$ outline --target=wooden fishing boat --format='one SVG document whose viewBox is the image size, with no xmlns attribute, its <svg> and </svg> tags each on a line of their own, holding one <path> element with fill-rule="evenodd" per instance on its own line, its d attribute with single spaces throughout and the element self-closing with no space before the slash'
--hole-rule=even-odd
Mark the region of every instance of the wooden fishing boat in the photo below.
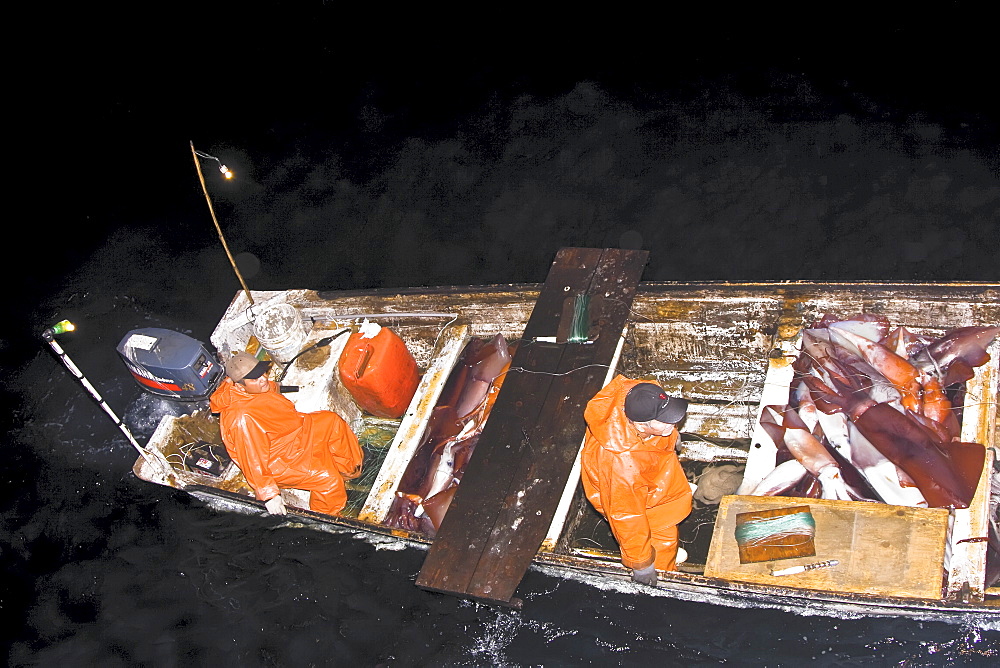
<svg viewBox="0 0 1000 668">
<path fill-rule="evenodd" d="M 337 362 L 348 337 L 340 337 L 270 371 L 298 391 L 287 395 L 302 412 L 331 408 L 347 419 L 365 448 L 364 475 L 349 483 L 349 505 L 339 517 L 308 511 L 308 492 L 284 490 L 290 520 L 321 530 L 340 531 L 429 550 L 417 586 L 495 604 L 519 606 L 516 589 L 528 567 L 634 593 L 744 607 L 765 606 L 806 614 L 898 616 L 990 626 L 1000 611 L 1000 590 L 986 586 L 987 537 L 1000 491 L 995 455 L 998 444 L 998 342 L 990 344 L 990 357 L 960 389 L 961 440 L 985 445 L 986 457 L 976 493 L 967 509 L 920 508 L 861 502 L 729 493 L 699 502 L 679 530 L 689 558 L 674 572 L 661 572 L 657 589 L 632 584 L 607 525 L 583 497 L 578 464 L 584 429 L 582 412 L 587 400 L 615 375 L 653 379 L 691 402 L 678 451 L 689 479 L 697 485 L 712 468 L 758 480 L 775 467 L 776 447 L 758 421 L 764 406 L 787 403 L 802 330 L 827 314 L 876 313 L 916 333 L 936 337 L 953 328 L 1000 324 L 1000 285 L 979 283 L 640 283 L 646 252 L 575 248 L 559 251 L 545 283 L 362 291 L 294 290 L 238 293 L 210 338 L 218 353 L 260 352 L 251 310 L 282 303 L 294 307 L 304 325 L 301 348 L 368 319 L 390 328 L 402 338 L 420 367 L 420 382 L 406 412 L 398 419 L 378 418 L 361 410 L 338 378 Z M 435 535 L 388 526 L 385 520 L 447 380 L 467 341 L 497 336 L 520 343 L 444 521 Z M 265 511 L 235 466 L 217 478 L 184 465 L 185 449 L 196 443 L 221 443 L 216 419 L 208 413 L 164 417 L 146 447 L 172 464 L 170 474 L 151 457 L 139 457 L 133 471 L 142 480 L 181 489 L 217 508 L 257 513 Z M 812 554 L 743 563 L 734 531 L 740 515 L 809 506 L 816 525 Z M 771 570 L 833 560 L 840 564 L 779 577 Z"/>
</svg>

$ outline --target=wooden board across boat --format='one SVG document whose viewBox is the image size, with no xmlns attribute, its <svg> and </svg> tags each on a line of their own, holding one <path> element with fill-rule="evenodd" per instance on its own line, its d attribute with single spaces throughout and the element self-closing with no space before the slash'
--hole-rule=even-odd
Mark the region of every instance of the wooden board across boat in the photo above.
<svg viewBox="0 0 1000 668">
<path fill-rule="evenodd" d="M 943 510 L 800 498 L 725 496 L 718 505 L 699 503 L 679 528 L 689 559 L 675 572 L 662 572 L 656 590 L 632 583 L 605 522 L 585 500 L 580 482 L 579 453 L 584 432 L 582 409 L 589 397 L 617 374 L 654 380 L 691 401 L 678 452 L 690 481 L 713 467 L 728 466 L 757 481 L 775 466 L 775 446 L 757 424 L 763 406 L 787 403 L 800 331 L 826 314 L 878 313 L 916 333 L 937 337 L 954 327 L 1000 324 L 1000 285 L 993 283 L 638 283 L 647 256 L 643 252 L 608 249 L 563 249 L 556 257 L 547 283 L 357 291 L 253 291 L 255 305 L 289 304 L 299 311 L 308 332 L 303 347 L 366 318 L 392 328 L 406 342 L 422 373 L 415 397 L 400 420 L 364 415 L 338 381 L 336 363 L 347 336 L 303 356 L 290 366 L 283 382 L 300 388 L 289 396 L 300 411 L 335 410 L 349 422 L 366 448 L 363 476 L 349 484 L 349 504 L 340 517 L 308 511 L 308 492 L 283 490 L 292 519 L 317 528 L 354 533 L 430 549 L 417 585 L 495 604 L 520 606 L 515 590 L 529 566 L 558 577 L 572 577 L 631 592 L 736 606 L 765 606 L 811 614 L 900 616 L 976 624 L 994 623 L 1000 608 L 1000 591 L 985 587 L 986 536 L 991 514 L 991 485 L 999 485 L 993 458 L 998 443 L 998 343 L 962 392 L 962 440 L 984 444 L 988 461 L 969 509 Z M 505 382 L 449 512 L 435 538 L 386 526 L 383 522 L 449 374 L 469 338 L 496 336 L 522 341 Z M 806 505 L 816 520 L 815 555 L 742 563 L 734 533 L 736 515 Z M 246 512 L 264 512 L 237 468 L 222 481 L 181 469 L 170 479 L 140 456 L 133 470 L 143 480 L 183 489 L 215 507 Z M 220 443 L 215 416 L 165 416 L 147 445 L 177 463 L 179 449 L 196 440 Z M 220 354 L 256 349 L 246 295 L 240 291 L 216 327 L 211 341 Z M 568 299 L 582 293 L 592 298 L 584 339 L 570 340 Z M 768 575 L 770 568 L 838 558 L 839 566 L 782 577 Z"/>
</svg>

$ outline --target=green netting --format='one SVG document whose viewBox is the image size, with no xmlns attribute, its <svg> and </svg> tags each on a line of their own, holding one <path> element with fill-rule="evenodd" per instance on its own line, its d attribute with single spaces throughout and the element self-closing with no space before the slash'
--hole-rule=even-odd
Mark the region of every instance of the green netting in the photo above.
<svg viewBox="0 0 1000 668">
<path fill-rule="evenodd" d="M 358 440 L 364 454 L 364 461 L 361 475 L 356 479 L 347 481 L 348 503 L 340 515 L 356 518 L 363 507 L 399 426 L 399 421 L 381 419 L 372 417 L 365 417 L 357 434 Z"/>
</svg>

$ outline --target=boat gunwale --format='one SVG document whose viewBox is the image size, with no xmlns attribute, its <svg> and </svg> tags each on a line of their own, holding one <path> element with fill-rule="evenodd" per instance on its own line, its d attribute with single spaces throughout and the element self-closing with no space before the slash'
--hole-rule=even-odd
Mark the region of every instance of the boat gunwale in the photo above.
<svg viewBox="0 0 1000 668">
<path fill-rule="evenodd" d="M 816 287 L 844 289 L 878 287 L 900 288 L 904 287 L 927 288 L 987 288 L 1000 289 L 1000 283 L 987 281 L 857 281 L 851 282 L 835 281 L 831 282 L 807 280 L 769 281 L 720 281 L 707 280 L 703 281 L 640 281 L 638 292 L 653 291 L 663 288 L 697 289 L 701 287 L 717 288 L 724 287 L 732 288 L 745 287 L 751 288 L 770 287 Z M 430 294 L 515 292 L 525 290 L 540 290 L 543 284 L 539 282 L 520 282 L 516 283 L 497 283 L 474 285 L 450 285 L 385 287 L 339 290 L 314 290 L 318 298 L 330 301 L 332 296 L 338 297 L 399 295 L 404 296 Z M 264 292 L 287 292 L 291 290 L 276 290 Z"/>
</svg>

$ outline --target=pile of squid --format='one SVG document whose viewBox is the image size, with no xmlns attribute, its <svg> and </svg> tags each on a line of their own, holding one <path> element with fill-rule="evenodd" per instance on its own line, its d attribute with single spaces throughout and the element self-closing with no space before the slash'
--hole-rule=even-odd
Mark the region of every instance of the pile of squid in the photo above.
<svg viewBox="0 0 1000 668">
<path fill-rule="evenodd" d="M 401 479 L 394 499 L 384 522 L 386 526 L 423 533 L 431 537 L 435 536 L 458 488 L 466 465 L 473 452 L 508 371 L 516 344 L 508 345 L 504 337 L 498 334 L 491 339 L 470 339 L 444 386 L 421 441 Z"/>
<path fill-rule="evenodd" d="M 960 416 L 966 381 L 974 377 L 974 369 L 990 360 L 987 348 L 1000 331 L 1000 327 L 964 327 L 948 331 L 943 337 L 931 339 L 891 325 L 883 315 L 863 314 L 843 319 L 827 314 L 810 328 L 802 330 L 801 353 L 795 361 L 788 405 L 764 407 L 759 423 L 778 447 L 776 468 L 747 494 L 774 495 L 875 502 L 920 507 L 967 508 L 975 493 L 986 457 L 982 444 L 961 442 Z"/>
</svg>

